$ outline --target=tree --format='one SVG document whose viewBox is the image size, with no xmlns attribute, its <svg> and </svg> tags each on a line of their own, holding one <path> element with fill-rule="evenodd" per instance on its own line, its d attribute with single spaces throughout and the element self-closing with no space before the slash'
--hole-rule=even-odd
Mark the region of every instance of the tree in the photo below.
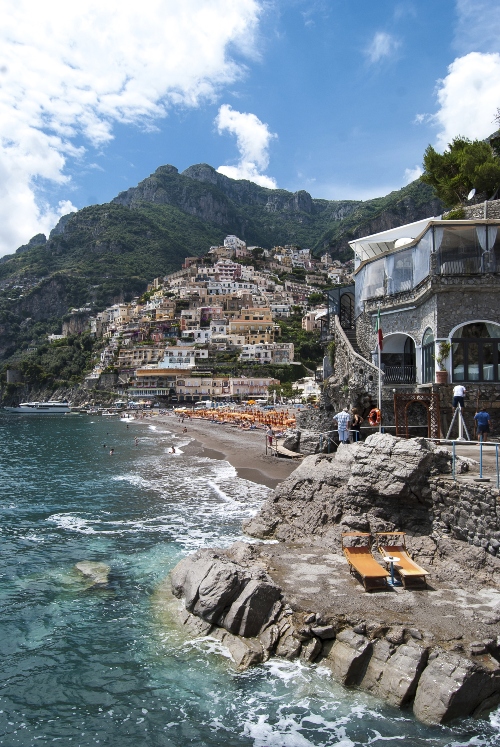
<svg viewBox="0 0 500 747">
<path fill-rule="evenodd" d="M 319 292 L 313 292 L 309 295 L 308 299 L 308 303 L 310 306 L 314 306 L 319 304 L 325 301 L 325 297 L 323 293 Z"/>
<path fill-rule="evenodd" d="M 500 160 L 495 154 L 488 142 L 457 137 L 441 155 L 429 144 L 424 154 L 424 173 L 421 177 L 421 181 L 433 187 L 438 197 L 447 205 L 451 207 L 466 201 L 468 194 L 473 187 L 478 192 L 492 195 L 500 185 Z"/>
</svg>

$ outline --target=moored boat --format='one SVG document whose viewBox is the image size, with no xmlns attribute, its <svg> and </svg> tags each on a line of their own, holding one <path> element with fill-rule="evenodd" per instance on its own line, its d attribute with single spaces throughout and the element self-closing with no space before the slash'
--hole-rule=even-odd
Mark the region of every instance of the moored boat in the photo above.
<svg viewBox="0 0 500 747">
<path fill-rule="evenodd" d="M 42 402 L 35 401 L 31 402 L 26 402 L 14 407 L 4 407 L 5 412 L 24 414 L 67 414 L 71 412 L 71 407 L 67 401 L 50 401 Z"/>
</svg>

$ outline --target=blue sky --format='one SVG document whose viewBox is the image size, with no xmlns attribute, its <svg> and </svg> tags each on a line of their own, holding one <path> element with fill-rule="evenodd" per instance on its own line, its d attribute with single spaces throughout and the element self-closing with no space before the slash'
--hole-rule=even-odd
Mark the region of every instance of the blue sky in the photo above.
<svg viewBox="0 0 500 747">
<path fill-rule="evenodd" d="M 306 188 L 313 196 L 331 199 L 368 199 L 401 187 L 417 176 L 424 149 L 430 143 L 442 149 L 453 136 L 484 137 L 495 129 L 494 116 L 500 104 L 500 5 L 489 0 L 370 0 L 182 0 L 151 0 L 141 8 L 114 0 L 88 0 L 79 8 L 57 0 L 35 5 L 31 0 L 0 0 L 4 24 L 0 51 L 0 254 L 11 252 L 39 230 L 48 232 L 62 213 L 91 204 L 105 202 L 168 162 L 181 170 L 203 161 L 229 175 L 293 191 Z"/>
</svg>

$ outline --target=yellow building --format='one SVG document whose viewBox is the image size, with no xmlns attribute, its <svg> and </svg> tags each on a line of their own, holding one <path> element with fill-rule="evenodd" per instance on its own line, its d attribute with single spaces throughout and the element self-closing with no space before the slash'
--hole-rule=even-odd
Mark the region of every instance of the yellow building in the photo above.
<svg viewBox="0 0 500 747">
<path fill-rule="evenodd" d="M 280 328 L 273 323 L 271 309 L 266 307 L 263 308 L 250 308 L 242 309 L 238 315 L 229 321 L 228 334 L 245 338 L 245 344 L 268 343 L 274 342 L 275 334 Z"/>
</svg>

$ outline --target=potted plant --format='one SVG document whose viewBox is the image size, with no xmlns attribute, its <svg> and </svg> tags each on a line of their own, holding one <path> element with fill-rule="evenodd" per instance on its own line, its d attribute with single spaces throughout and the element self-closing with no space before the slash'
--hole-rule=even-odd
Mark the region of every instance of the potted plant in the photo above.
<svg viewBox="0 0 500 747">
<path fill-rule="evenodd" d="M 448 381 L 448 373 L 446 369 L 445 365 L 450 353 L 451 349 L 451 344 L 447 341 L 440 341 L 438 348 L 438 354 L 436 357 L 436 361 L 438 365 L 439 369 L 436 373 L 436 383 L 441 384 L 446 384 Z"/>
</svg>

